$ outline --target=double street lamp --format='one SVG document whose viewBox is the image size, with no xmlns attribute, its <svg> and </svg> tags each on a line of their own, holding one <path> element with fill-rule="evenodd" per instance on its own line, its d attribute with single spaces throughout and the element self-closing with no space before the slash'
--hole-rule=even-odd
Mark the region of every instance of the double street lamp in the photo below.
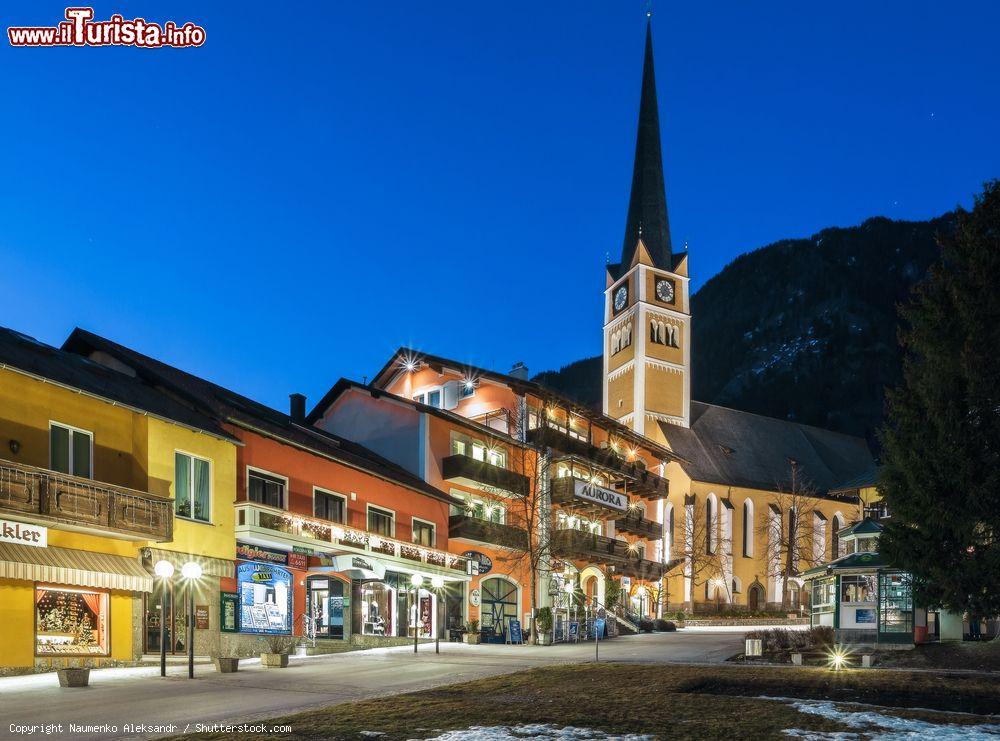
<svg viewBox="0 0 1000 741">
<path fill-rule="evenodd" d="M 194 678 L 194 584 L 202 577 L 203 571 L 201 566 L 195 562 L 188 562 L 181 567 L 181 575 L 187 584 L 187 626 L 188 674 L 189 678 Z M 154 566 L 154 574 L 161 579 L 162 593 L 160 604 L 160 675 L 166 677 L 166 658 L 165 615 L 164 605 L 166 598 L 168 585 L 174 575 L 175 567 L 170 561 L 160 560 Z M 173 630 L 171 630 L 171 641 L 174 640 Z"/>
</svg>

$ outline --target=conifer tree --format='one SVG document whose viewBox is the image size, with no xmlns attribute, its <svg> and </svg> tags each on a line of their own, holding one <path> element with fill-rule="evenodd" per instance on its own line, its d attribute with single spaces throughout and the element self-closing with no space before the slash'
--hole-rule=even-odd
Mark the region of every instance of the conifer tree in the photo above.
<svg viewBox="0 0 1000 741">
<path fill-rule="evenodd" d="M 893 563 L 913 573 L 916 599 L 930 606 L 937 606 L 979 618 L 1000 614 L 1000 181 L 992 181 L 976 199 L 972 212 L 958 211 L 954 232 L 939 238 L 941 258 L 902 313 L 905 324 L 900 337 L 905 354 L 903 383 L 889 395 L 888 418 L 882 433 L 884 452 L 880 486 L 892 516 L 881 538 L 881 549 Z"/>
</svg>

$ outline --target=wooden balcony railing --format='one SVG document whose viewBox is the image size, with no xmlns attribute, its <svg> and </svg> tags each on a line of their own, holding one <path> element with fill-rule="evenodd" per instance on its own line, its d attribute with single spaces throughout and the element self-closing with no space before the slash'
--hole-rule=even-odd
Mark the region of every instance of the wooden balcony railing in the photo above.
<svg viewBox="0 0 1000 741">
<path fill-rule="evenodd" d="M 449 516 L 449 538 L 454 539 L 462 539 L 477 542 L 522 549 L 527 547 L 527 533 L 523 530 L 511 525 L 492 522 L 464 514 Z"/>
<path fill-rule="evenodd" d="M 173 524 L 173 500 L 150 493 L 45 469 L 18 464 L 10 461 L 0 461 L 0 513 L 4 512 L 30 516 L 41 524 L 63 524 L 87 528 L 138 540 L 167 541 L 172 540 Z"/>
<path fill-rule="evenodd" d="M 663 528 L 662 524 L 637 515 L 629 514 L 615 520 L 615 530 L 643 537 L 652 540 L 657 540 L 661 538 L 663 534 Z"/>
<path fill-rule="evenodd" d="M 525 494 L 528 490 L 529 483 L 526 475 L 460 454 L 455 454 L 442 458 L 442 475 L 445 480 L 474 488 L 497 489 L 519 495 Z"/>
<path fill-rule="evenodd" d="M 613 567 L 616 573 L 640 579 L 653 580 L 659 579 L 669 566 L 640 557 L 641 551 L 632 551 L 626 542 L 604 536 L 571 529 L 553 531 L 551 549 L 554 557 L 583 560 L 600 565 Z"/>
</svg>

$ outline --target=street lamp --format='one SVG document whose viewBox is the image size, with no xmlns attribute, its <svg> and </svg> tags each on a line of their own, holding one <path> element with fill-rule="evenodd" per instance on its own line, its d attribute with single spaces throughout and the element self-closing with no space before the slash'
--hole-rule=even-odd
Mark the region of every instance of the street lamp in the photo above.
<svg viewBox="0 0 1000 741">
<path fill-rule="evenodd" d="M 202 568 L 198 563 L 192 562 L 188 562 L 183 565 L 181 572 L 183 578 L 187 581 L 188 601 L 187 609 L 188 633 L 187 639 L 188 645 L 188 674 L 189 678 L 194 678 L 194 592 L 195 582 L 201 578 L 203 572 Z"/>
<path fill-rule="evenodd" d="M 414 653 L 418 653 L 419 621 L 419 590 L 424 581 L 424 577 L 418 573 L 411 576 L 411 583 L 414 588 L 413 617 L 414 635 Z"/>
<path fill-rule="evenodd" d="M 174 568 L 173 564 L 165 560 L 159 560 L 154 566 L 154 574 L 161 579 L 160 618 L 160 671 L 161 677 L 166 677 L 166 657 L 165 634 L 165 613 L 164 606 L 167 590 L 168 582 L 172 577 L 174 572 Z"/>
<path fill-rule="evenodd" d="M 567 620 L 564 635 L 567 642 L 569 642 L 570 605 L 572 601 L 572 596 L 575 590 L 575 584 L 571 581 L 566 581 L 564 585 L 564 590 L 567 596 L 567 601 L 566 605 L 567 613 Z"/>
</svg>

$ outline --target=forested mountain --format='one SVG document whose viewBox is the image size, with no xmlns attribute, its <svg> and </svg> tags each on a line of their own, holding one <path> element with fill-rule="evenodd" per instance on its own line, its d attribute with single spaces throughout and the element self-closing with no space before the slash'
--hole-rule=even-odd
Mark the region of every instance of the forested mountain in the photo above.
<svg viewBox="0 0 1000 741">
<path fill-rule="evenodd" d="M 701 287 L 692 298 L 693 330 L 692 361 L 694 399 L 870 437 L 882 418 L 885 386 L 896 384 L 901 372 L 896 307 L 924 275 L 938 253 L 934 235 L 951 227 L 951 214 L 926 222 L 893 221 L 879 216 L 853 228 L 827 228 L 811 238 L 783 240 L 738 257 Z M 540 373 L 535 379 L 586 404 L 600 407 L 602 362 L 599 355 L 573 363 L 559 370 Z M 696 254 L 691 263 L 697 271 Z"/>
</svg>

